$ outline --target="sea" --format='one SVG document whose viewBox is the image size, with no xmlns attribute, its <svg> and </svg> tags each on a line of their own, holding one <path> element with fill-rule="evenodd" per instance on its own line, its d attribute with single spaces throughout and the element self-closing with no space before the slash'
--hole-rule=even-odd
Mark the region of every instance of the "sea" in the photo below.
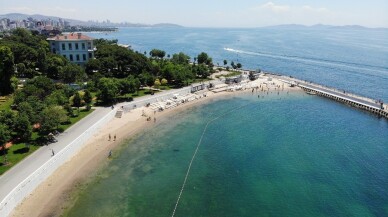
<svg viewBox="0 0 388 217">
<path fill-rule="evenodd" d="M 78 191 L 71 207 L 64 212 L 66 216 L 222 216 L 388 216 L 388 121 L 366 112 L 323 98 L 294 91 L 266 94 L 253 92 L 239 93 L 202 103 L 158 121 L 155 125 L 134 136 L 113 153 L 113 157 L 95 178 Z M 184 52 L 193 58 L 201 52 L 207 52 L 216 64 L 223 65 L 223 60 L 239 62 L 247 69 L 257 69 L 291 76 L 388 102 L 388 30 L 380 29 L 345 28 L 272 28 L 238 29 L 172 28 L 121 28 L 116 33 L 92 33 L 88 35 L 97 38 L 118 39 L 120 44 L 129 44 L 135 50 L 142 52 L 155 48 L 164 50 L 171 55 L 178 52 Z"/>
</svg>

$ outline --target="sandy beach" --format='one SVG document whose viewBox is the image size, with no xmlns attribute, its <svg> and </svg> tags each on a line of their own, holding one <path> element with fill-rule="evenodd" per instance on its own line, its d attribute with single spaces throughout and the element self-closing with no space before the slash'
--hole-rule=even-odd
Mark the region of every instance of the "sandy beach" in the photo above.
<svg viewBox="0 0 388 217">
<path fill-rule="evenodd" d="M 123 114 L 122 118 L 114 118 L 107 124 L 87 142 L 86 146 L 71 159 L 54 172 L 50 177 L 41 184 L 12 212 L 11 216 L 26 216 L 30 217 L 41 216 L 60 216 L 62 212 L 73 204 L 75 192 L 83 185 L 94 178 L 100 169 L 109 164 L 108 154 L 112 150 L 113 156 L 123 142 L 145 129 L 149 129 L 155 125 L 154 118 L 156 118 L 156 122 L 162 121 L 171 115 L 177 112 L 182 111 L 192 106 L 196 106 L 222 96 L 232 96 L 241 92 L 250 92 L 255 89 L 247 88 L 245 90 L 239 91 L 222 91 L 215 93 L 208 91 L 200 93 L 202 97 L 205 92 L 206 96 L 199 99 L 182 104 L 176 107 L 159 112 L 155 112 L 149 108 L 144 107 L 140 107 Z M 275 93 L 281 91 L 299 90 L 299 88 L 290 89 L 289 85 L 275 79 L 268 81 L 265 77 L 249 83 L 253 87 L 262 85 L 264 91 L 269 87 L 271 92 Z M 147 121 L 147 117 L 151 117 L 151 121 Z M 109 141 L 109 134 L 111 138 Z M 262 93 L 258 87 L 260 93 Z"/>
</svg>

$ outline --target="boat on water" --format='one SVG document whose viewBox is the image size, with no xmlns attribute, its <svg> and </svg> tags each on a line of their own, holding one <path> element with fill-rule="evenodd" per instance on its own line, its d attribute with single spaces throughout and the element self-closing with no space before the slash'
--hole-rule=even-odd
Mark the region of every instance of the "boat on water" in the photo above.
<svg viewBox="0 0 388 217">
<path fill-rule="evenodd" d="M 310 91 L 306 91 L 307 94 L 312 95 L 316 95 L 316 92 Z"/>
</svg>

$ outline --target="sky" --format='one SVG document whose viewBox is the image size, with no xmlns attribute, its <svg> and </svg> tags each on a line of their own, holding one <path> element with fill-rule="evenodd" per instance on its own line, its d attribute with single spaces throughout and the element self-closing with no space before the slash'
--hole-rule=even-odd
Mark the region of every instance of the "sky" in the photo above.
<svg viewBox="0 0 388 217">
<path fill-rule="evenodd" d="M 107 19 L 113 22 L 125 22 L 150 24 L 163 23 L 172 23 L 190 27 L 257 27 L 286 24 L 294 24 L 313 25 L 317 24 L 338 25 L 360 25 L 370 27 L 388 27 L 388 0 L 197 0 L 193 1 L 183 0 L 71 0 L 0 0 L 0 14 L 13 13 L 40 14 L 82 20 L 95 20 L 102 21 Z"/>
</svg>

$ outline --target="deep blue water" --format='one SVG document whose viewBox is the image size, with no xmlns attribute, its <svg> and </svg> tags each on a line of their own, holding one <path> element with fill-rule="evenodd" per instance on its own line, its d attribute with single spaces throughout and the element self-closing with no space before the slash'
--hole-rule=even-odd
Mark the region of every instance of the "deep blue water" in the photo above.
<svg viewBox="0 0 388 217">
<path fill-rule="evenodd" d="M 92 37 L 99 38 L 118 39 L 119 43 L 131 45 L 133 49 L 142 52 L 148 52 L 154 48 L 165 50 L 169 54 L 183 52 L 193 57 L 204 51 L 214 58 L 214 63 L 223 64 L 223 60 L 241 62 L 243 67 L 251 69 L 259 68 L 263 70 L 292 76 L 345 90 L 375 99 L 382 99 L 388 102 L 388 30 L 374 29 L 328 29 L 324 30 L 314 29 L 279 29 L 269 28 L 247 29 L 214 29 L 192 28 L 121 28 L 118 32 L 106 34 L 90 33 Z"/>
</svg>

